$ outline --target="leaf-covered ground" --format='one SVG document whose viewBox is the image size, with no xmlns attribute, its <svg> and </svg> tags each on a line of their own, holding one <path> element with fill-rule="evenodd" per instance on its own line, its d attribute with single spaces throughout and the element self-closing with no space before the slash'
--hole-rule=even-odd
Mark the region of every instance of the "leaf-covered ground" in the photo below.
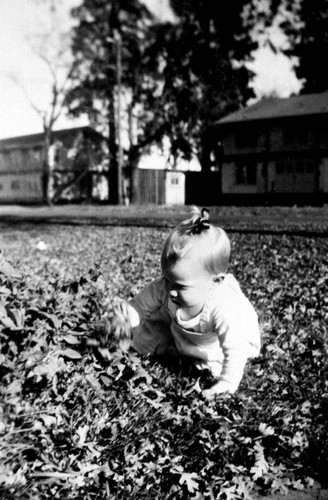
<svg viewBox="0 0 328 500">
<path fill-rule="evenodd" d="M 116 296 L 128 298 L 159 273 L 159 254 L 167 229 L 42 226 L 23 225 L 11 228 L 4 225 L 1 229 L 3 256 L 13 267 L 0 260 L 0 375 L 1 379 L 0 464 L 0 499 L 140 499 L 248 499 L 258 495 L 311 487 L 314 480 L 325 484 L 328 467 L 328 397 L 327 364 L 328 276 L 328 240 L 324 238 L 231 233 L 232 247 L 231 269 L 260 314 L 263 333 L 262 355 L 248 365 L 240 390 L 234 397 L 222 397 L 210 402 L 204 400 L 199 391 L 210 382 L 206 375 L 195 372 L 184 360 L 152 359 L 121 350 L 113 344 L 97 346 L 102 337 L 99 320 L 105 310 L 110 311 Z"/>
</svg>

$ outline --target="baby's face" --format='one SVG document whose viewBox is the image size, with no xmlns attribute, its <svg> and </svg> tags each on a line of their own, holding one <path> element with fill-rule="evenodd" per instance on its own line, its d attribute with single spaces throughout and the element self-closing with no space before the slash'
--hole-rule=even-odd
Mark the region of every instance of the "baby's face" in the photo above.
<svg viewBox="0 0 328 500">
<path fill-rule="evenodd" d="M 168 269 L 164 270 L 163 273 L 168 285 L 170 298 L 179 308 L 186 310 L 187 313 L 189 309 L 194 315 L 202 310 L 207 295 L 214 276 L 204 269 L 203 264 L 195 257 L 186 255 Z"/>
</svg>

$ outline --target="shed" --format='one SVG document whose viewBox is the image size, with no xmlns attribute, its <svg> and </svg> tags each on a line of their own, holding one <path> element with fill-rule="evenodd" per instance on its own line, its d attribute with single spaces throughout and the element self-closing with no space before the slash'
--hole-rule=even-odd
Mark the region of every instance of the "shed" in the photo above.
<svg viewBox="0 0 328 500">
<path fill-rule="evenodd" d="M 137 202 L 141 204 L 155 204 L 180 205 L 185 203 L 185 171 L 162 169 L 150 169 L 140 168 L 138 171 L 138 183 Z"/>
</svg>

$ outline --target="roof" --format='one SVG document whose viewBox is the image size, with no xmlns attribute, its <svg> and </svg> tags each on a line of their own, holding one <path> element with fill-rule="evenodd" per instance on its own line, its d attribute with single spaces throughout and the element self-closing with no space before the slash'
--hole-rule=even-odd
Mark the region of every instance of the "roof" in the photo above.
<svg viewBox="0 0 328 500">
<path fill-rule="evenodd" d="M 44 141 L 44 133 L 39 133 L 35 134 L 12 137 L 0 140 L 0 149 L 10 149 L 18 147 L 30 147 L 43 145 Z M 79 127 L 73 127 L 71 128 L 52 131 L 53 138 L 58 140 L 62 140 L 66 137 L 69 137 L 76 134 L 76 133 L 81 132 L 92 134 L 97 134 L 91 127 L 87 126 L 83 126 Z"/>
<path fill-rule="evenodd" d="M 301 116 L 328 114 L 328 91 L 322 93 L 312 94 L 297 95 L 286 98 L 266 98 L 259 101 L 252 105 L 246 107 L 228 115 L 216 122 L 216 125 L 236 123 L 246 121 L 264 120 L 278 118 L 283 118 Z"/>
</svg>

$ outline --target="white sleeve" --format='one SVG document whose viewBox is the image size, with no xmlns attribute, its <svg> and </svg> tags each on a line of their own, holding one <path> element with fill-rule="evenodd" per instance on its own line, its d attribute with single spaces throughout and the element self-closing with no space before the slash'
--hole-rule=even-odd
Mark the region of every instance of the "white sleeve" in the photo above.
<svg viewBox="0 0 328 500">
<path fill-rule="evenodd" d="M 217 393 L 227 391 L 233 393 L 237 390 L 242 378 L 247 359 L 253 355 L 253 338 L 259 337 L 259 331 L 257 317 L 255 311 L 249 302 L 245 300 L 236 305 L 232 306 L 226 304 L 222 311 L 215 311 L 214 320 L 214 326 L 217 333 L 224 357 L 222 371 L 218 382 L 216 385 Z"/>
<path fill-rule="evenodd" d="M 131 300 L 128 302 L 129 316 L 132 328 L 137 327 L 143 319 L 148 319 L 154 312 L 162 307 L 165 301 L 166 295 L 165 279 L 162 277 L 155 280 L 148 285 Z"/>
</svg>

